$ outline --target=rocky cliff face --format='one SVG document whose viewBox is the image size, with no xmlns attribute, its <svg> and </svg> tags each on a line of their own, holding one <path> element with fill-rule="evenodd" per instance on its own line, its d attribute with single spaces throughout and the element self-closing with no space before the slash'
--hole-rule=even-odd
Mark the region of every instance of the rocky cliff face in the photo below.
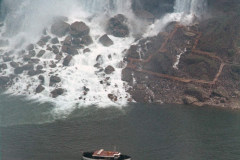
<svg viewBox="0 0 240 160">
<path fill-rule="evenodd" d="M 128 90 L 135 101 L 146 103 L 179 103 L 192 104 L 201 106 L 205 105 L 209 105 L 222 107 L 239 108 L 240 104 L 239 100 L 240 96 L 240 86 L 239 82 L 240 78 L 240 12 L 239 2 L 234 0 L 230 1 L 223 0 L 219 1 L 209 0 L 208 4 L 210 8 L 208 16 L 201 20 L 188 26 L 183 26 L 177 23 L 171 23 L 166 27 L 164 32 L 160 32 L 157 36 L 140 40 L 138 44 L 131 46 L 127 53 L 126 57 L 128 65 L 123 71 L 123 80 L 128 82 L 132 87 Z"/>
</svg>

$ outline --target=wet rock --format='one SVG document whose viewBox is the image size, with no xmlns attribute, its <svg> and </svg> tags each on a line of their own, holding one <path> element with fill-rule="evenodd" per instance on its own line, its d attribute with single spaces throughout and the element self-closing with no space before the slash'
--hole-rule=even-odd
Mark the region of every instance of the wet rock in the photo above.
<svg viewBox="0 0 240 160">
<path fill-rule="evenodd" d="M 84 92 L 82 93 L 85 95 L 87 95 L 87 93 L 91 90 L 85 86 L 83 88 Z"/>
<path fill-rule="evenodd" d="M 46 50 L 51 51 L 52 51 L 52 49 L 50 45 L 48 45 Z"/>
<path fill-rule="evenodd" d="M 81 44 L 81 40 L 78 38 L 73 38 L 72 43 L 74 46 L 80 46 Z"/>
<path fill-rule="evenodd" d="M 37 57 L 39 57 L 39 58 L 43 56 L 44 55 L 46 51 L 44 50 L 40 50 L 38 54 L 37 53 Z"/>
<path fill-rule="evenodd" d="M 32 55 L 24 55 L 23 58 L 24 61 L 30 61 L 32 57 Z"/>
<path fill-rule="evenodd" d="M 52 86 L 54 84 L 61 82 L 61 78 L 56 76 L 51 76 L 50 79 L 50 86 Z"/>
<path fill-rule="evenodd" d="M 92 51 L 88 48 L 85 48 L 83 51 L 83 53 L 87 53 Z"/>
<path fill-rule="evenodd" d="M 56 60 L 60 61 L 62 58 L 62 54 L 57 54 L 55 58 Z"/>
<path fill-rule="evenodd" d="M 8 62 L 12 60 L 12 58 L 8 56 L 3 56 L 2 58 L 4 62 Z"/>
<path fill-rule="evenodd" d="M 36 69 L 38 70 L 42 70 L 43 68 L 43 66 L 41 65 L 37 65 Z"/>
<path fill-rule="evenodd" d="M 189 105 L 195 103 L 193 102 L 198 102 L 198 99 L 194 97 L 189 96 L 185 96 L 182 100 L 183 100 L 183 103 Z"/>
<path fill-rule="evenodd" d="M 51 27 L 51 32 L 55 35 L 59 37 L 63 37 L 64 36 L 68 33 L 70 29 L 70 25 L 67 23 L 63 21 L 59 20 L 60 21 L 56 21 Z"/>
<path fill-rule="evenodd" d="M 111 74 L 115 71 L 114 67 L 113 67 L 109 65 L 109 66 L 106 67 L 104 71 L 106 74 Z"/>
<path fill-rule="evenodd" d="M 46 89 L 41 85 L 39 85 L 36 89 L 36 93 L 40 93 Z"/>
<path fill-rule="evenodd" d="M 31 76 L 39 75 L 40 74 L 44 72 L 41 70 L 30 70 L 29 72 L 28 70 L 28 75 Z"/>
<path fill-rule="evenodd" d="M 67 54 L 74 55 L 78 54 L 78 52 L 76 48 L 72 46 L 64 45 L 62 47 L 62 52 L 69 53 Z"/>
<path fill-rule="evenodd" d="M 64 39 L 63 44 L 64 45 L 66 45 L 71 46 L 72 42 L 72 37 L 70 36 L 68 36 Z"/>
<path fill-rule="evenodd" d="M 41 75 L 37 78 L 40 80 L 41 84 L 44 84 L 45 80 L 44 76 L 42 75 Z"/>
<path fill-rule="evenodd" d="M 40 59 L 36 58 L 31 58 L 29 62 L 31 63 L 38 64 L 40 61 Z"/>
<path fill-rule="evenodd" d="M 51 42 L 53 44 L 58 44 L 59 42 L 58 38 L 56 37 L 52 39 Z"/>
<path fill-rule="evenodd" d="M 23 69 L 22 67 L 18 67 L 14 69 L 14 73 L 17 74 L 22 74 L 24 70 Z"/>
<path fill-rule="evenodd" d="M 109 20 L 107 30 L 108 33 L 116 37 L 127 37 L 129 34 L 129 29 L 127 25 L 126 26 L 127 19 L 124 15 L 120 14 L 119 14 L 115 16 Z"/>
<path fill-rule="evenodd" d="M 10 61 L 10 66 L 14 68 L 20 67 L 19 66 L 19 64 L 13 61 L 11 63 Z"/>
<path fill-rule="evenodd" d="M 196 98 L 200 101 L 203 102 L 208 98 L 208 94 L 200 88 L 193 85 L 189 85 L 188 87 L 184 92 L 185 94 Z"/>
<path fill-rule="evenodd" d="M 64 93 L 64 89 L 60 88 L 58 88 L 56 89 L 51 92 L 53 98 L 55 98 L 63 94 Z"/>
<path fill-rule="evenodd" d="M 118 98 L 116 95 L 112 94 L 108 94 L 108 98 L 112 101 L 115 102 L 119 99 Z"/>
<path fill-rule="evenodd" d="M 85 45 L 86 46 L 87 46 L 93 43 L 93 42 L 92 38 L 88 35 L 84 36 L 81 38 L 81 44 Z"/>
<path fill-rule="evenodd" d="M 75 23 L 71 24 L 70 28 L 71 28 L 70 34 L 75 37 L 82 37 L 89 34 L 90 30 L 90 28 L 83 22 L 73 22 Z"/>
<path fill-rule="evenodd" d="M 53 52 L 54 54 L 58 54 L 59 52 L 59 50 L 57 46 L 55 45 L 52 46 Z"/>
<path fill-rule="evenodd" d="M 0 76 L 0 87 L 2 85 L 6 85 L 10 80 L 10 78 L 6 76 Z"/>
<path fill-rule="evenodd" d="M 63 64 L 65 66 L 69 66 L 70 61 L 72 60 L 72 56 L 71 55 L 67 55 L 64 59 Z"/>
<path fill-rule="evenodd" d="M 49 65 L 49 67 L 54 68 L 58 67 L 57 66 L 54 62 L 50 62 L 52 63 Z"/>
<path fill-rule="evenodd" d="M 0 70 L 4 70 L 8 68 L 7 65 L 8 64 L 2 63 L 4 64 L 0 64 Z"/>
<path fill-rule="evenodd" d="M 29 70 L 27 71 L 32 70 L 34 69 L 34 65 L 32 64 L 25 64 L 27 65 L 23 65 L 22 68 L 24 70 Z"/>
<path fill-rule="evenodd" d="M 33 57 L 37 54 L 36 53 L 34 50 L 30 50 L 32 51 L 29 51 L 29 55 L 32 57 Z"/>
<path fill-rule="evenodd" d="M 102 65 L 104 61 L 103 60 L 103 56 L 102 55 L 98 55 L 96 58 L 97 63 L 101 65 L 101 63 Z"/>
<path fill-rule="evenodd" d="M 99 42 L 104 46 L 108 47 L 112 45 L 113 45 L 113 41 L 109 38 L 107 34 L 103 35 L 101 38 L 100 36 Z"/>
<path fill-rule="evenodd" d="M 30 44 L 25 48 L 29 51 L 34 50 L 34 44 Z"/>
</svg>

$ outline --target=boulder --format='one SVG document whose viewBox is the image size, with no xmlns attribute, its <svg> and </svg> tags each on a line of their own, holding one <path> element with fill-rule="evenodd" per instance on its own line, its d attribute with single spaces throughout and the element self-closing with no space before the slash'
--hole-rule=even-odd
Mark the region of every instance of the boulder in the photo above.
<svg viewBox="0 0 240 160">
<path fill-rule="evenodd" d="M 106 67 L 104 71 L 106 74 L 110 74 L 114 72 L 115 71 L 114 67 L 113 67 L 109 65 L 109 66 Z"/>
<path fill-rule="evenodd" d="M 89 34 L 90 30 L 90 28 L 83 22 L 73 22 L 75 23 L 71 24 L 70 29 L 71 29 L 70 34 L 74 37 L 81 37 Z"/>
<path fill-rule="evenodd" d="M 28 70 L 28 75 L 31 76 L 39 75 L 40 74 L 44 72 L 41 70 L 30 70 L 29 72 Z"/>
<path fill-rule="evenodd" d="M 86 46 L 87 46 L 93 43 L 93 41 L 91 37 L 92 36 L 87 35 L 85 37 L 84 35 L 81 39 L 81 44 L 85 45 Z"/>
<path fill-rule="evenodd" d="M 32 57 L 32 55 L 24 55 L 23 58 L 24 61 L 29 61 Z"/>
<path fill-rule="evenodd" d="M 112 101 L 115 102 L 119 99 L 118 98 L 116 95 L 112 94 L 108 94 L 108 98 Z"/>
<path fill-rule="evenodd" d="M 25 64 L 27 65 L 23 65 L 22 68 L 24 70 L 29 70 L 27 71 L 32 70 L 34 69 L 34 65 L 32 64 Z"/>
<path fill-rule="evenodd" d="M 43 68 L 43 66 L 41 65 L 37 65 L 36 69 L 38 70 L 42 70 Z"/>
<path fill-rule="evenodd" d="M 46 89 L 41 85 L 39 85 L 36 89 L 36 93 L 40 93 L 44 90 Z"/>
<path fill-rule="evenodd" d="M 102 55 L 98 55 L 96 58 L 96 60 L 99 65 L 103 64 L 104 60 L 103 61 L 103 56 Z"/>
<path fill-rule="evenodd" d="M 52 51 L 54 54 L 58 54 L 59 52 L 59 50 L 57 46 L 55 45 L 52 46 Z"/>
<path fill-rule="evenodd" d="M 14 73 L 17 74 L 22 74 L 24 70 L 23 69 L 22 67 L 18 67 L 14 69 Z"/>
<path fill-rule="evenodd" d="M 64 89 L 60 88 L 58 88 L 56 89 L 51 92 L 53 98 L 55 98 L 63 94 L 64 93 Z"/>
<path fill-rule="evenodd" d="M 67 55 L 64 59 L 63 62 L 64 67 L 65 66 L 69 66 L 70 61 L 72 60 L 72 56 L 71 55 Z"/>
<path fill-rule="evenodd" d="M 44 50 L 40 50 L 38 54 L 37 53 L 37 57 L 39 57 L 39 58 L 43 56 L 44 55 L 46 51 Z"/>
<path fill-rule="evenodd" d="M 59 42 L 58 38 L 56 37 L 52 39 L 51 42 L 53 44 L 58 44 Z"/>
<path fill-rule="evenodd" d="M 51 32 L 55 35 L 59 37 L 63 37 L 64 36 L 68 33 L 70 29 L 70 25 L 67 23 L 63 21 L 59 20 L 60 21 L 56 21 L 51 27 Z"/>
<path fill-rule="evenodd" d="M 38 79 L 40 80 L 41 84 L 44 84 L 45 80 L 44 76 L 43 75 L 39 75 Z"/>
<path fill-rule="evenodd" d="M 101 36 L 99 40 L 100 43 L 104 46 L 108 47 L 112 45 L 113 45 L 113 41 L 109 38 L 107 34 L 106 34 L 102 36 Z"/>
<path fill-rule="evenodd" d="M 61 82 L 61 78 L 56 76 L 51 76 L 50 79 L 50 86 L 54 86 L 52 85 L 60 82 Z"/>
<path fill-rule="evenodd" d="M 108 33 L 116 37 L 127 37 L 129 34 L 129 29 L 127 25 L 126 26 L 127 19 L 124 15 L 120 14 L 119 14 L 115 16 L 108 21 L 107 29 L 107 33 Z"/>
<path fill-rule="evenodd" d="M 12 60 L 12 58 L 8 56 L 3 56 L 2 58 L 4 62 L 8 62 Z"/>
<path fill-rule="evenodd" d="M 194 97 L 189 96 L 185 96 L 182 100 L 183 100 L 183 103 L 189 105 L 195 103 L 193 102 L 198 102 L 198 99 Z"/>
<path fill-rule="evenodd" d="M 64 45 L 62 47 L 62 52 L 63 52 L 67 53 L 71 55 L 75 55 L 79 53 L 78 52 L 77 50 L 74 46 Z"/>
<path fill-rule="evenodd" d="M 19 66 L 19 64 L 13 61 L 11 63 L 10 61 L 10 66 L 14 68 L 20 67 Z"/>
<path fill-rule="evenodd" d="M 0 76 L 0 87 L 2 85 L 6 85 L 10 80 L 10 78 L 6 76 Z"/>
<path fill-rule="evenodd" d="M 72 39 L 74 39 L 70 36 L 68 36 L 64 39 L 63 44 L 64 45 L 66 45 L 71 46 L 72 42 Z"/>
<path fill-rule="evenodd" d="M 8 64 L 2 63 L 4 64 L 0 64 L 0 70 L 4 70 L 8 68 L 7 65 Z"/>
<path fill-rule="evenodd" d="M 88 48 L 85 48 L 83 51 L 83 53 L 87 53 L 92 51 Z"/>
</svg>

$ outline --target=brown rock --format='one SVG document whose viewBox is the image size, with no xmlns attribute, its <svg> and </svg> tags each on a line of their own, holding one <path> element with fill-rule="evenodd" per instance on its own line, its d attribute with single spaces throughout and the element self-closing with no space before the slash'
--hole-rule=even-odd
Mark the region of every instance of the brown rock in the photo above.
<svg viewBox="0 0 240 160">
<path fill-rule="evenodd" d="M 112 94 L 108 94 L 108 98 L 112 101 L 115 102 L 119 99 L 118 98 L 116 95 Z"/>
<path fill-rule="evenodd" d="M 58 88 L 56 89 L 51 92 L 53 98 L 55 98 L 63 94 L 64 93 L 64 89 L 60 88 Z"/>
<path fill-rule="evenodd" d="M 108 47 L 112 45 L 113 45 L 113 41 L 109 38 L 107 34 L 103 35 L 101 38 L 100 36 L 99 42 L 104 46 Z"/>
<path fill-rule="evenodd" d="M 127 25 L 126 24 L 127 19 L 124 15 L 120 14 L 119 14 L 115 16 L 109 20 L 107 30 L 108 33 L 116 37 L 127 37 L 129 34 L 129 30 Z"/>
<path fill-rule="evenodd" d="M 70 28 L 71 28 L 70 34 L 75 37 L 81 37 L 89 34 L 90 30 L 90 28 L 83 22 L 73 22 L 75 23 L 71 24 Z"/>
<path fill-rule="evenodd" d="M 194 97 L 189 96 L 185 96 L 182 100 L 183 100 L 183 103 L 188 105 L 192 104 L 199 101 L 198 100 L 198 99 Z"/>
<path fill-rule="evenodd" d="M 41 85 L 39 85 L 36 89 L 36 93 L 40 93 L 44 90 L 46 89 Z"/>
<path fill-rule="evenodd" d="M 109 66 L 106 67 L 104 71 L 106 74 L 110 74 L 114 72 L 115 71 L 114 67 L 113 67 L 109 65 Z"/>
<path fill-rule="evenodd" d="M 72 56 L 71 55 L 67 55 L 64 59 L 63 64 L 65 66 L 69 66 L 70 61 L 72 60 Z"/>
</svg>

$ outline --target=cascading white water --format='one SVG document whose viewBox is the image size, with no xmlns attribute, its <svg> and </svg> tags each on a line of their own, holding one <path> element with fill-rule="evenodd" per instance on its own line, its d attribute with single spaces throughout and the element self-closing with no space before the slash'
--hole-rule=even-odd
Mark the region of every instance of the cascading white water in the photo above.
<svg viewBox="0 0 240 160">
<path fill-rule="evenodd" d="M 50 33 L 50 28 L 53 18 L 57 16 L 63 16 L 68 17 L 68 23 L 70 24 L 76 21 L 84 21 L 90 28 L 90 34 L 94 43 L 87 47 L 92 51 L 85 53 L 80 49 L 78 55 L 74 56 L 69 67 L 62 67 L 62 63 L 63 59 L 57 63 L 55 56 L 52 52 L 35 44 L 35 50 L 37 53 L 42 49 L 47 51 L 40 59 L 39 65 L 45 66 L 43 75 L 46 83 L 42 86 L 46 89 L 38 95 L 35 91 L 39 83 L 38 76 L 28 76 L 26 71 L 17 77 L 14 81 L 12 85 L 8 88 L 7 93 L 19 95 L 26 95 L 28 98 L 37 100 L 40 102 L 51 102 L 56 104 L 56 112 L 61 112 L 65 113 L 70 111 L 79 106 L 85 106 L 94 105 L 102 107 L 109 106 L 126 106 L 127 100 L 131 97 L 126 91 L 126 86 L 121 79 L 121 73 L 122 69 L 119 65 L 123 59 L 124 55 L 122 52 L 130 46 L 135 39 L 131 36 L 124 38 L 109 37 L 114 41 L 114 45 L 107 47 L 102 46 L 98 41 L 100 36 L 105 34 L 105 25 L 108 18 L 118 13 L 122 13 L 131 19 L 132 12 L 131 9 L 131 0 L 126 1 L 120 0 L 33 0 L 4 0 L 4 7 L 9 10 L 5 19 L 5 24 L 1 38 L 8 39 L 10 43 L 0 54 L 0 56 L 9 51 L 14 51 L 13 61 L 17 62 L 23 65 L 27 63 L 22 60 L 22 56 L 17 53 L 30 43 L 36 43 L 42 35 L 43 28 L 47 28 L 47 32 L 52 38 L 55 36 Z M 49 85 L 49 81 L 50 75 L 57 75 L 61 78 L 61 82 L 57 84 L 57 87 L 62 87 L 65 91 L 63 95 L 56 98 L 51 98 L 51 92 L 55 87 Z M 102 55 L 103 64 L 100 66 L 104 69 L 109 65 L 114 66 L 115 70 L 111 75 L 106 75 L 94 66 L 98 55 Z M 14 70 L 7 61 L 8 69 L 0 74 L 7 75 L 13 74 Z M 117 100 L 113 101 L 109 98 L 109 94 L 117 96 Z M 58 65 L 54 68 L 48 67 L 53 61 Z M 84 92 L 84 87 L 89 89 L 87 96 Z M 0 63 L 4 62 L 0 57 Z M 51 45 L 49 42 L 47 45 Z M 64 53 L 64 57 L 67 55 Z"/>
<path fill-rule="evenodd" d="M 206 11 L 207 5 L 207 1 L 205 0 L 176 0 L 174 9 L 176 13 L 177 12 L 182 12 L 188 14 L 194 14 L 196 16 L 200 16 Z"/>
<path fill-rule="evenodd" d="M 156 22 L 150 26 L 148 30 L 145 34 L 144 37 L 153 36 L 160 32 L 167 24 L 173 21 L 176 21 L 187 25 L 191 23 L 196 17 L 199 18 L 200 18 L 206 13 L 207 9 L 207 0 L 175 0 L 174 8 L 174 12 L 173 13 L 169 13 L 165 15 L 160 19 L 156 20 Z"/>
</svg>

